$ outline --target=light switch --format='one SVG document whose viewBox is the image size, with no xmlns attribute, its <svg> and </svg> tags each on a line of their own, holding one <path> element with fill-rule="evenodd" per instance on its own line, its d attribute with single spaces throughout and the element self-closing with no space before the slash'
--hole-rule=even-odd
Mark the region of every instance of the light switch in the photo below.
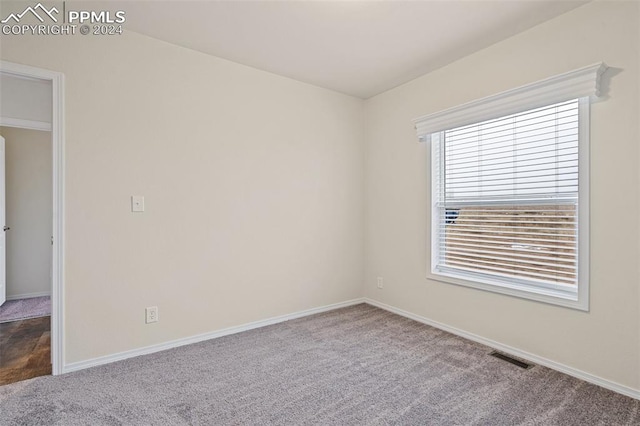
<svg viewBox="0 0 640 426">
<path fill-rule="evenodd" d="M 135 196 L 131 196 L 131 208 L 132 212 L 144 212 L 144 196 L 139 196 L 133 195 Z"/>
</svg>

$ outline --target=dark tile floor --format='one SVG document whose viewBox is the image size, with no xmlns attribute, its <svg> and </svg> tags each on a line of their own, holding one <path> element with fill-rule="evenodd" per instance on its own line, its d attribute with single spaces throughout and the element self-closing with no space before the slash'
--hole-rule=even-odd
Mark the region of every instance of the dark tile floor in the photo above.
<svg viewBox="0 0 640 426">
<path fill-rule="evenodd" d="M 0 323 L 0 385 L 11 383 L 39 376 L 51 374 L 50 335 L 50 316 L 31 319 Z"/>
</svg>

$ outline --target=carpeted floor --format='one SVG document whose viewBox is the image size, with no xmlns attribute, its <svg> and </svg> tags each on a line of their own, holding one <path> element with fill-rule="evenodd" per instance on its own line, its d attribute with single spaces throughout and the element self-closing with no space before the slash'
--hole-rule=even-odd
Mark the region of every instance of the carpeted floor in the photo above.
<svg viewBox="0 0 640 426">
<path fill-rule="evenodd" d="M 0 308 L 0 323 L 38 317 L 47 316 L 51 315 L 51 301 L 49 296 L 42 297 L 38 297 L 6 301 Z"/>
<path fill-rule="evenodd" d="M 526 370 L 489 356 L 489 348 L 370 306 L 363 304 L 146 356 L 55 377 L 44 377 L 0 387 L 0 422 L 5 425 L 435 425 L 640 425 L 640 402 L 540 366 Z"/>
</svg>

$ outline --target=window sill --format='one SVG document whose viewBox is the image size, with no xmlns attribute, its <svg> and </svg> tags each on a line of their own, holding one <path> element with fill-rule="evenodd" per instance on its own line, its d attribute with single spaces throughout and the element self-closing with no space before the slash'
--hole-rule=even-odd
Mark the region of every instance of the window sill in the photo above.
<svg viewBox="0 0 640 426">
<path fill-rule="evenodd" d="M 588 298 L 584 294 L 576 293 L 570 293 L 542 288 L 536 288 L 515 283 L 511 284 L 498 281 L 494 282 L 476 280 L 472 280 L 458 276 L 454 273 L 444 272 L 438 272 L 427 273 L 427 279 L 439 282 L 473 288 L 481 290 L 535 301 L 569 308 L 589 312 Z"/>
</svg>

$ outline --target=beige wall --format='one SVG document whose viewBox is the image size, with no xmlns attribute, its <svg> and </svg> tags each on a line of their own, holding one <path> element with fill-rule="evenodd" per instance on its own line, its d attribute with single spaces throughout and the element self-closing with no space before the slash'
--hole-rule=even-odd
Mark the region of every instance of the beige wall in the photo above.
<svg viewBox="0 0 640 426">
<path fill-rule="evenodd" d="M 75 362 L 360 297 L 363 271 L 363 101 L 128 32 L 119 37 L 2 37 L 1 59 L 64 72 L 66 84 L 66 242 L 65 313 L 66 363 Z M 130 213 L 130 195 L 145 195 L 146 213 Z M 159 323 L 144 325 L 144 307 L 159 306 Z"/>
<path fill-rule="evenodd" d="M 19 78 L 3 72 L 0 76 L 0 116 L 4 119 L 10 118 L 24 120 L 36 121 L 44 123 L 51 123 L 52 119 L 52 81 Z"/>
<path fill-rule="evenodd" d="M 6 235 L 6 266 L 7 298 L 29 297 L 37 295 L 50 294 L 51 288 L 50 272 L 51 262 L 52 209 L 52 149 L 50 132 L 0 127 L 0 133 L 5 139 L 6 224 L 11 228 Z"/>
<path fill-rule="evenodd" d="M 546 23 L 371 99 L 366 103 L 367 133 L 365 172 L 366 201 L 365 292 L 368 297 L 443 323 L 636 389 L 640 389 L 639 272 L 639 128 L 639 14 L 637 2 L 597 2 L 586 5 Z M 430 173 L 428 145 L 418 143 L 411 119 L 594 63 L 604 61 L 611 67 L 609 92 L 604 101 L 591 105 L 591 309 L 588 313 L 432 281 L 425 279 L 430 253 L 429 232 L 430 214 L 429 185 Z M 381 291 L 376 288 L 376 276 L 385 277 L 385 287 Z"/>
</svg>

